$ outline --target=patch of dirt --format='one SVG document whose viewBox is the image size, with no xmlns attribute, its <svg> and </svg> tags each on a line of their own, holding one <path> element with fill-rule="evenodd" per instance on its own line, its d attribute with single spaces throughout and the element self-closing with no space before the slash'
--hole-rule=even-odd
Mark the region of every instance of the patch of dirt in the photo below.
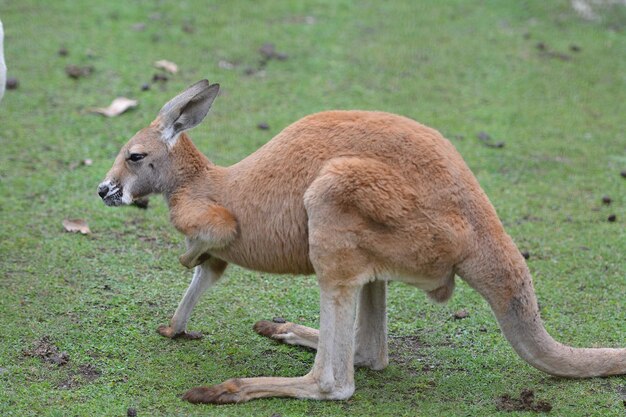
<svg viewBox="0 0 626 417">
<path fill-rule="evenodd" d="M 276 51 L 275 45 L 271 43 L 265 43 L 258 50 L 262 57 L 262 65 L 264 66 L 269 60 L 273 59 L 282 60 L 286 60 L 289 56 L 285 53 Z"/>
<path fill-rule="evenodd" d="M 90 364 L 80 364 L 77 370 L 71 371 L 66 379 L 60 382 L 57 386 L 61 389 L 74 389 L 82 385 L 93 382 L 96 379 L 102 374 L 94 365 Z"/>
<path fill-rule="evenodd" d="M 68 77 L 75 79 L 79 79 L 84 77 L 88 77 L 90 75 L 94 72 L 94 67 L 91 65 L 83 66 L 79 66 L 74 64 L 66 65 L 65 71 Z"/>
<path fill-rule="evenodd" d="M 487 133 L 482 131 L 477 134 L 477 137 L 485 146 L 493 148 L 503 148 L 505 145 L 505 143 L 501 141 L 497 142 L 494 142 L 490 135 Z"/>
<path fill-rule="evenodd" d="M 256 68 L 249 67 L 244 70 L 244 74 L 251 76 L 251 75 L 264 76 L 265 74 L 265 69 L 269 61 L 273 60 L 284 61 L 290 57 L 287 53 L 277 51 L 275 45 L 272 43 L 265 43 L 257 50 L 261 56 L 261 58 Z"/>
<path fill-rule="evenodd" d="M 389 358 L 390 362 L 398 365 L 410 374 L 416 375 L 425 372 L 429 372 L 437 369 L 439 365 L 431 360 L 427 361 L 425 359 L 430 357 L 421 353 L 420 350 L 431 346 L 421 341 L 419 337 L 415 335 L 390 337 L 388 341 L 389 345 Z M 416 361 L 423 366 L 416 366 Z"/>
<path fill-rule="evenodd" d="M 550 49 L 546 43 L 542 42 L 538 42 L 535 47 L 539 52 L 539 56 L 545 58 L 551 58 L 558 59 L 564 61 L 568 61 L 572 59 L 572 56 L 568 54 L 556 51 Z M 571 45 L 569 49 L 573 52 L 580 52 L 581 48 L 575 45 Z"/>
<path fill-rule="evenodd" d="M 69 362 L 69 356 L 67 352 L 60 352 L 57 346 L 53 344 L 49 336 L 43 336 L 40 340 L 36 341 L 32 349 L 27 349 L 22 352 L 24 356 L 33 357 L 37 357 L 43 360 L 44 362 L 62 366 Z"/>
<path fill-rule="evenodd" d="M 541 52 L 540 56 L 548 58 L 552 58 L 561 60 L 562 61 L 570 61 L 572 58 L 572 56 L 568 54 L 555 51 L 546 51 L 542 53 Z"/>
<path fill-rule="evenodd" d="M 79 366 L 78 370 L 78 374 L 82 376 L 87 382 L 91 382 L 96 379 L 101 375 L 101 373 L 94 365 L 90 364 L 84 364 Z"/>
<path fill-rule="evenodd" d="M 552 406 L 549 402 L 542 400 L 535 401 L 534 395 L 534 391 L 529 389 L 523 389 L 520 393 L 520 398 L 513 398 L 508 394 L 502 395 L 496 399 L 496 407 L 498 411 L 505 411 L 509 412 L 516 411 L 551 412 Z"/>
</svg>

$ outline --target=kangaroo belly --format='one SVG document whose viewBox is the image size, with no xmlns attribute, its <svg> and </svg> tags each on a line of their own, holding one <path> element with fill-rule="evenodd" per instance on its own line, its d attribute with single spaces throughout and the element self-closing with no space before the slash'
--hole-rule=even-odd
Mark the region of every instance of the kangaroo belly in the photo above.
<svg viewBox="0 0 626 417">
<path fill-rule="evenodd" d="M 240 236 L 247 236 L 246 240 L 238 238 L 224 249 L 212 252 L 217 256 L 229 262 L 252 270 L 271 273 L 298 274 L 312 274 L 314 271 L 309 258 L 308 232 L 306 222 L 290 221 L 280 216 L 275 216 L 274 218 L 250 223 L 244 220 L 239 222 Z M 254 235 L 255 239 L 249 239 L 249 235 Z"/>
</svg>

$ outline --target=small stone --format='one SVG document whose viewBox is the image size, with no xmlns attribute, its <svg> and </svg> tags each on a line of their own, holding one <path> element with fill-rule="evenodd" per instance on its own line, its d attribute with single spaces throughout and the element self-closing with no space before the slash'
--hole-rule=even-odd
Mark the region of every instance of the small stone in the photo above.
<svg viewBox="0 0 626 417">
<path fill-rule="evenodd" d="M 6 89 L 9 90 L 14 90 L 18 88 L 19 86 L 19 81 L 17 78 L 11 77 L 6 79 Z"/>
<path fill-rule="evenodd" d="M 610 205 L 612 202 L 612 200 L 610 196 L 606 195 L 602 197 L 602 203 L 606 205 Z"/>
<path fill-rule="evenodd" d="M 524 258 L 524 259 L 528 260 L 530 257 L 530 253 L 527 251 L 522 251 L 521 253 Z"/>
<path fill-rule="evenodd" d="M 269 130 L 270 128 L 270 127 L 266 122 L 262 122 L 257 125 L 257 127 L 258 129 L 263 130 Z"/>
<path fill-rule="evenodd" d="M 618 219 L 617 218 L 615 214 L 612 214 L 608 216 L 607 220 L 610 222 L 614 222 Z"/>
<path fill-rule="evenodd" d="M 137 415 L 137 410 L 133 407 L 129 407 L 127 410 L 127 417 L 136 417 Z"/>
<path fill-rule="evenodd" d="M 150 90 L 150 84 L 148 83 L 144 83 L 143 85 L 142 83 L 141 89 L 142 91 L 146 91 Z"/>
<path fill-rule="evenodd" d="M 454 319 L 457 320 L 463 319 L 469 317 L 469 313 L 466 309 L 462 309 L 454 313 Z"/>
<path fill-rule="evenodd" d="M 286 320 L 284 318 L 280 317 L 275 317 L 271 320 L 275 323 L 280 323 L 278 324 L 286 323 Z"/>
</svg>

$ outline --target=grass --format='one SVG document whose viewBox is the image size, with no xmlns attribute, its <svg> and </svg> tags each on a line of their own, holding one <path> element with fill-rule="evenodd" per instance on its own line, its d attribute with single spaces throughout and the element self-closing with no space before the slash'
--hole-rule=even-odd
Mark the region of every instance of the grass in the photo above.
<svg viewBox="0 0 626 417">
<path fill-rule="evenodd" d="M 208 2 L 197 0 L 169 1 L 49 1 L 44 8 L 36 0 L 4 1 L 0 1 L 9 76 L 19 77 L 20 88 L 7 93 L 0 107 L 0 318 L 0 416 L 123 416 L 131 406 L 141 415 L 281 416 L 402 415 L 497 415 L 496 398 L 507 393 L 517 397 L 525 387 L 553 405 L 553 416 L 624 416 L 625 377 L 573 381 L 550 377 L 523 363 L 504 340 L 485 302 L 462 282 L 449 305 L 433 306 L 421 292 L 397 283 L 390 286 L 389 315 L 392 363 L 384 372 L 356 370 L 357 393 L 348 401 L 334 402 L 270 399 L 229 406 L 191 406 L 178 398 L 188 388 L 233 377 L 266 375 L 291 376 L 306 374 L 315 356 L 311 351 L 275 344 L 250 331 L 255 320 L 278 316 L 316 327 L 318 318 L 318 291 L 313 277 L 270 276 L 232 267 L 223 282 L 199 302 L 189 326 L 206 334 L 202 341 L 171 341 L 158 336 L 154 329 L 168 321 L 191 276 L 176 262 L 183 249 L 182 239 L 168 223 L 165 203 L 154 197 L 148 210 L 106 208 L 94 192 L 121 145 L 154 117 L 162 104 L 183 88 L 204 76 L 222 85 L 224 91 L 206 122 L 190 134 L 199 147 L 218 164 L 229 165 L 246 156 L 291 122 L 307 114 L 333 108 L 379 109 L 406 115 L 442 131 L 464 155 L 520 249 L 530 252 L 529 262 L 548 331 L 558 340 L 577 346 L 626 346 L 626 182 L 619 173 L 626 168 L 624 127 L 626 74 L 625 12 L 605 12 L 606 21 L 584 22 L 571 11 L 568 0 L 397 2 L 352 1 Z M 109 120 L 86 112 L 89 107 L 106 105 L 120 94 L 140 100 L 137 110 Z M 71 359 L 59 367 L 23 354 L 45 336 Z M 139 88 L 156 72 L 151 63 L 166 58 L 180 65 L 180 73 L 142 93 Z M 290 56 L 286 61 L 269 61 L 263 71 L 248 76 L 245 69 L 258 67 L 258 48 L 268 41 Z M 62 232 L 62 219 L 87 218 L 93 233 L 86 237 Z M 63 72 L 69 63 L 95 66 L 94 74 L 74 81 Z M 500 149 L 487 147 L 476 138 L 481 131 L 506 144 Z M 470 317 L 454 321 L 452 314 L 465 307 Z M 603 194 L 613 197 L 611 206 L 601 204 Z M 62 45 L 70 52 L 66 58 L 57 55 Z M 256 129 L 258 122 L 267 122 L 269 131 Z M 222 68 L 220 60 L 235 64 L 233 69 Z M 92 167 L 79 164 L 85 157 L 93 160 Z M 145 23 L 143 30 L 132 30 L 135 23 Z"/>
</svg>

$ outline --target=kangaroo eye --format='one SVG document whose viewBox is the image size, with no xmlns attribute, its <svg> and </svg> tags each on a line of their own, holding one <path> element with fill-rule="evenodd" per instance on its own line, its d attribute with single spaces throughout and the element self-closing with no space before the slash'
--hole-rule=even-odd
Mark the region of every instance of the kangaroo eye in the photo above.
<svg viewBox="0 0 626 417">
<path fill-rule="evenodd" d="M 146 155 L 147 154 L 136 153 L 132 153 L 128 158 L 129 161 L 136 162 L 142 160 Z"/>
</svg>

